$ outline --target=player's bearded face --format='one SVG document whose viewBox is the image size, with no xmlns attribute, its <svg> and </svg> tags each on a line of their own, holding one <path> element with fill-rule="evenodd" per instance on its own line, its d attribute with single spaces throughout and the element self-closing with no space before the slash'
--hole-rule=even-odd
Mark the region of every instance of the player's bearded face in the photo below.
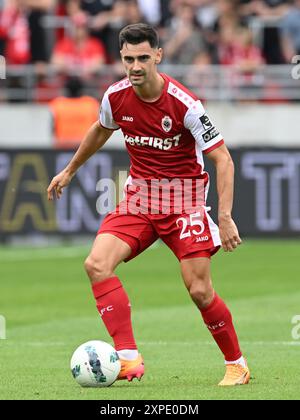
<svg viewBox="0 0 300 420">
<path fill-rule="evenodd" d="M 148 42 L 144 42 L 136 45 L 130 44 L 124 44 L 121 51 L 121 55 L 124 67 L 127 75 L 130 81 L 133 86 L 141 86 L 152 78 L 156 73 L 156 66 L 160 61 L 161 50 L 151 48 L 150 44 Z"/>
</svg>

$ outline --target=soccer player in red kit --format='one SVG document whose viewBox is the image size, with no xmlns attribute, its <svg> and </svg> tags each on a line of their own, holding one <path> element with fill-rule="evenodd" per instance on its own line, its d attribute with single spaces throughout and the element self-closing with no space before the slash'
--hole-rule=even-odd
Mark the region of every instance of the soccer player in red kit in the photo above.
<svg viewBox="0 0 300 420">
<path fill-rule="evenodd" d="M 227 386 L 249 383 L 250 375 L 246 362 L 241 352 L 229 309 L 213 289 L 210 271 L 210 258 L 222 246 L 225 251 L 233 251 L 241 242 L 237 228 L 231 216 L 233 197 L 234 168 L 232 160 L 221 135 L 215 127 L 195 95 L 170 77 L 157 71 L 157 65 L 161 62 L 162 54 L 156 31 L 147 24 L 135 24 L 124 27 L 119 36 L 122 62 L 128 77 L 108 88 L 102 100 L 99 121 L 94 123 L 83 140 L 74 156 L 64 170 L 53 178 L 48 188 L 48 198 L 53 200 L 53 191 L 59 199 L 64 187 L 68 185 L 79 167 L 105 144 L 115 129 L 122 129 L 131 161 L 130 174 L 125 187 L 125 197 L 114 211 L 106 216 L 99 230 L 90 254 L 86 260 L 85 267 L 90 280 L 97 307 L 121 360 L 121 368 L 119 379 L 140 379 L 144 372 L 144 362 L 138 351 L 133 332 L 131 320 L 131 305 L 120 280 L 113 272 L 118 264 L 134 258 L 160 237 L 178 258 L 184 283 L 192 299 L 198 308 L 205 323 L 224 356 L 226 368 L 225 377 L 218 385 Z M 138 210 L 130 208 L 130 202 L 139 189 L 137 185 L 149 185 L 152 180 L 176 180 L 184 185 L 185 180 L 202 181 L 204 199 L 192 213 L 184 208 L 179 215 L 175 208 L 175 193 L 171 194 L 171 209 L 166 215 L 159 194 L 154 201 L 154 208 L 144 205 Z M 203 154 L 213 161 L 216 168 L 217 180 L 219 229 L 210 217 L 205 203 L 209 182 L 208 174 L 204 171 Z M 195 184 L 189 184 L 193 204 L 196 198 Z"/>
</svg>

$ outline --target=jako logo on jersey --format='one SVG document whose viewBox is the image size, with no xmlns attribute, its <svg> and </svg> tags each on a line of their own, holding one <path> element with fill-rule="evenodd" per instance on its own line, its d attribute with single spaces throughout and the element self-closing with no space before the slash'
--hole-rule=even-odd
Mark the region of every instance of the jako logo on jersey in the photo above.
<svg viewBox="0 0 300 420">
<path fill-rule="evenodd" d="M 168 150 L 172 148 L 173 146 L 176 147 L 178 146 L 180 139 L 182 134 L 178 134 L 172 138 L 160 139 L 162 138 L 152 137 L 142 137 L 138 136 L 132 137 L 125 135 L 125 141 L 131 145 L 132 146 L 136 145 L 141 146 L 148 146 L 160 149 L 161 150 Z"/>
<path fill-rule="evenodd" d="M 99 310 L 100 316 L 102 317 L 105 312 L 109 312 L 113 310 L 114 309 L 112 305 L 108 306 Z"/>
<path fill-rule="evenodd" d="M 133 117 L 126 116 L 122 116 L 122 121 L 126 121 L 133 122 L 134 118 L 133 120 Z"/>
<path fill-rule="evenodd" d="M 168 116 L 164 116 L 161 123 L 162 127 L 165 132 L 169 132 L 171 130 L 172 126 L 172 119 Z"/>
</svg>

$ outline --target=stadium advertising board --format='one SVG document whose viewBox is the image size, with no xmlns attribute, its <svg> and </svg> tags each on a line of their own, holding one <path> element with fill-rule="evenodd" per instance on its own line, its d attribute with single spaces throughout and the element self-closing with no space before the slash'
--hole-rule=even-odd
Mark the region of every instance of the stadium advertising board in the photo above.
<svg viewBox="0 0 300 420">
<path fill-rule="evenodd" d="M 63 169 L 72 156 L 72 152 L 38 151 L 0 151 L 0 192 L 1 196 L 0 223 L 0 232 L 1 238 L 6 238 L 12 235 L 20 235 L 41 234 L 47 235 L 54 234 L 78 234 L 95 232 L 99 228 L 100 217 L 97 213 L 95 204 L 98 194 L 95 187 L 96 179 L 112 177 L 112 159 L 109 154 L 103 153 L 93 156 L 78 172 L 70 187 L 66 189 L 62 198 L 54 203 L 47 200 L 46 190 L 50 181 L 55 174 Z"/>
<path fill-rule="evenodd" d="M 95 155 L 80 169 L 59 201 L 48 202 L 46 192 L 47 186 L 54 175 L 63 169 L 74 152 L 48 150 L 0 150 L 0 237 L 2 242 L 14 236 L 37 235 L 94 235 L 103 217 L 97 210 L 97 201 L 104 192 L 96 188 L 99 179 L 111 179 L 118 186 L 120 173 L 128 168 L 128 159 L 126 151 L 106 151 Z M 271 149 L 267 150 L 243 148 L 231 150 L 236 169 L 235 182 L 235 198 L 233 214 L 242 235 L 249 236 L 298 236 L 300 231 L 300 149 Z M 217 199 L 214 182 L 214 172 L 211 163 L 207 161 L 207 168 L 212 178 L 208 203 L 212 208 L 212 216 L 216 218 Z"/>
<path fill-rule="evenodd" d="M 233 211 L 234 219 L 237 223 L 241 234 L 247 236 L 280 237 L 298 237 L 300 232 L 300 149 L 263 149 L 243 148 L 230 150 L 235 164 L 235 199 Z M 212 193 L 211 198 L 213 208 L 216 208 L 216 194 Z"/>
</svg>

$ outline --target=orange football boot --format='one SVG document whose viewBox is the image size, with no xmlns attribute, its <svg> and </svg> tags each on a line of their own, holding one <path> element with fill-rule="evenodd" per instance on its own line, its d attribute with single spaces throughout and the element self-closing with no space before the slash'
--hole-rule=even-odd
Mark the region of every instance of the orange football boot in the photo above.
<svg viewBox="0 0 300 420">
<path fill-rule="evenodd" d="M 248 384 L 250 379 L 250 372 L 248 367 L 243 367 L 242 365 L 238 364 L 230 364 L 226 365 L 226 372 L 224 378 L 219 384 L 219 386 L 231 386 Z"/>
<path fill-rule="evenodd" d="M 120 380 L 125 380 L 132 381 L 133 378 L 137 378 L 138 380 L 142 380 L 141 379 L 144 374 L 144 362 L 142 356 L 139 354 L 137 358 L 134 360 L 125 360 L 120 358 L 121 365 L 121 369 L 117 379 Z"/>
</svg>

